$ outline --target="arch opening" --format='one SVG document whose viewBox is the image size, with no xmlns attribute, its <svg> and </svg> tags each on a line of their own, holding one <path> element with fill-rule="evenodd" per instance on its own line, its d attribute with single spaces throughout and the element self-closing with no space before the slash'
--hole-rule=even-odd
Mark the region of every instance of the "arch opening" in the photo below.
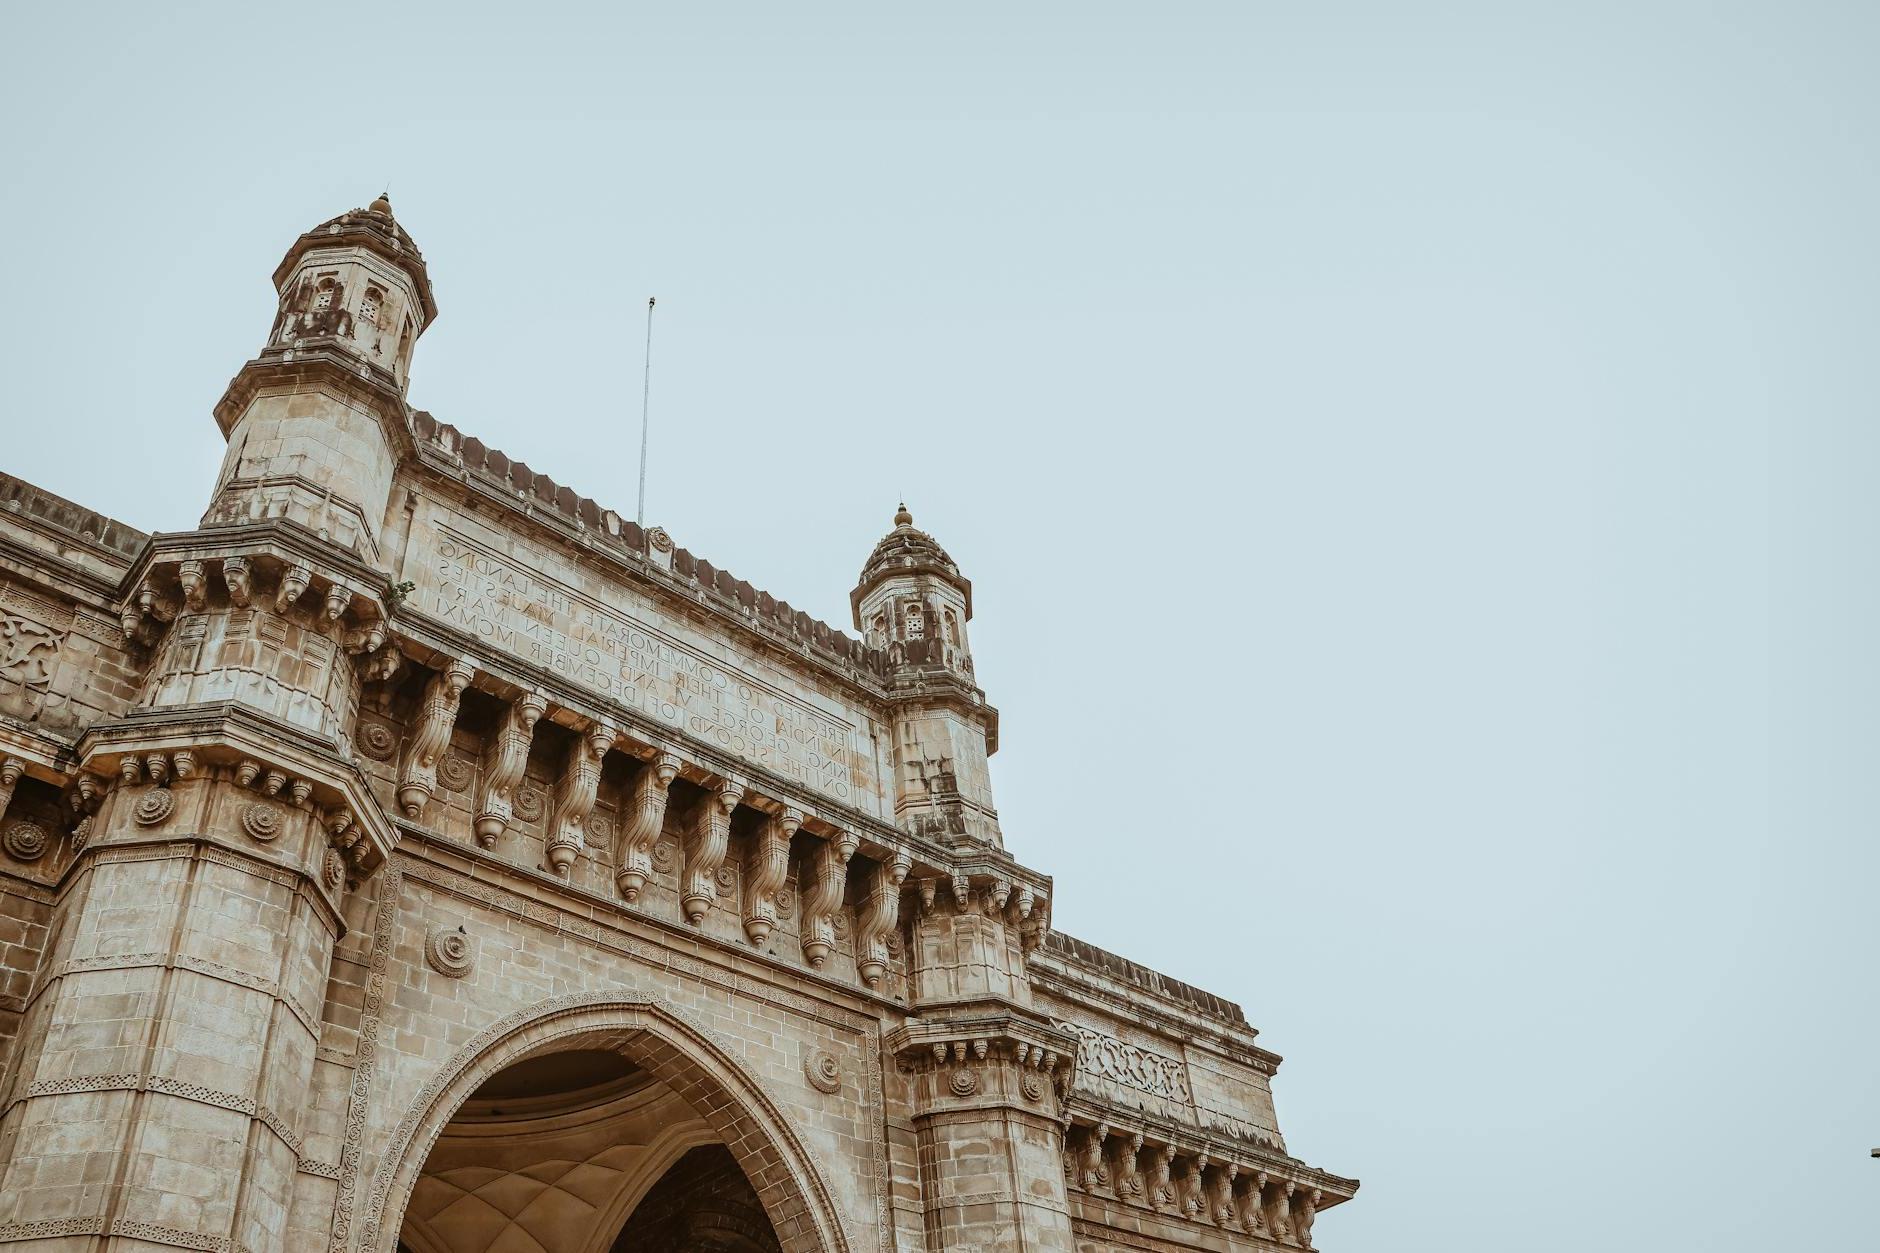
<svg viewBox="0 0 1880 1253">
<path fill-rule="evenodd" d="M 619 1249 L 724 1253 L 817 1253 L 847 1249 L 827 1193 L 784 1117 L 724 1050 L 697 1029 L 650 1005 L 637 1003 L 552 1012 L 491 1030 L 447 1064 L 400 1127 L 381 1173 L 367 1248 L 400 1253 L 612 1253 Z"/>
</svg>

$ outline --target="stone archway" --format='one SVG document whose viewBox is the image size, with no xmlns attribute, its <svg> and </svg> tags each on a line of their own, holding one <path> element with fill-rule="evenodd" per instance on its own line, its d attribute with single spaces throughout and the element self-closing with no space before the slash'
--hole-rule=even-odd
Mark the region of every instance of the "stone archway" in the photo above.
<svg viewBox="0 0 1880 1253">
<path fill-rule="evenodd" d="M 561 997 L 514 1014 L 476 1036 L 442 1067 L 395 1130 L 374 1179 L 361 1248 L 374 1253 L 396 1253 L 406 1208 L 429 1153 L 457 1109 L 491 1077 L 526 1059 L 572 1049 L 607 1050 L 620 1053 L 680 1096 L 725 1146 L 755 1192 L 784 1253 L 849 1253 L 850 1247 L 827 1188 L 781 1110 L 710 1032 L 676 1007 L 626 994 Z"/>
</svg>

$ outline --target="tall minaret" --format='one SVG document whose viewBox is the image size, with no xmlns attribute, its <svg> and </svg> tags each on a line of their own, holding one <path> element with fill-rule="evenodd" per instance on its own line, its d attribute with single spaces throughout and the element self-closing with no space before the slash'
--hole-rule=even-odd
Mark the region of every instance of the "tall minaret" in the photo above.
<svg viewBox="0 0 1880 1253">
<path fill-rule="evenodd" d="M 234 378 L 214 413 L 230 445 L 204 525 L 233 524 L 280 516 L 299 522 L 376 565 L 380 531 L 398 449 L 408 441 L 405 396 L 414 342 L 435 319 L 437 309 L 422 256 L 382 195 L 368 207 L 345 213 L 298 237 L 273 274 L 280 305 L 265 347 Z"/>
<path fill-rule="evenodd" d="M 997 714 L 975 684 L 966 627 L 972 613 L 972 586 L 949 556 L 930 535 L 916 528 L 904 502 L 894 516 L 894 529 L 875 546 L 850 597 L 854 623 L 869 646 L 887 652 L 893 707 L 897 821 L 906 829 L 961 847 L 1003 848 L 986 760 L 997 747 Z"/>
</svg>

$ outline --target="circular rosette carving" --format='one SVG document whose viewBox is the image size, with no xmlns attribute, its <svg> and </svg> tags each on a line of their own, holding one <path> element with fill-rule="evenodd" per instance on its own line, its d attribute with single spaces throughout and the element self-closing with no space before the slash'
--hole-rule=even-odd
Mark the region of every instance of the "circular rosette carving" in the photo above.
<svg viewBox="0 0 1880 1253">
<path fill-rule="evenodd" d="M 717 871 L 715 877 L 716 885 L 721 893 L 734 893 L 737 887 L 738 877 L 737 870 L 732 866 L 728 864 L 721 866 Z"/>
<path fill-rule="evenodd" d="M 427 934 L 425 949 L 427 961 L 433 969 L 449 978 L 462 978 L 470 974 L 474 966 L 474 956 L 471 943 L 462 925 L 455 927 L 436 927 Z"/>
<path fill-rule="evenodd" d="M 962 1097 L 969 1096 L 977 1092 L 979 1087 L 979 1079 L 975 1070 L 963 1066 L 954 1070 L 949 1081 L 949 1088 L 954 1095 Z"/>
<path fill-rule="evenodd" d="M 339 887 L 344 871 L 343 861 L 335 849 L 328 848 L 325 853 L 322 869 L 322 881 L 329 891 L 335 890 Z"/>
<path fill-rule="evenodd" d="M 585 821 L 585 833 L 588 844 L 597 848 L 606 848 L 611 847 L 614 827 L 610 818 L 597 814 L 591 814 Z"/>
<path fill-rule="evenodd" d="M 48 834 L 44 827 L 34 822 L 21 820 L 13 823 L 5 828 L 4 834 L 0 834 L 0 844 L 11 857 L 22 862 L 33 862 L 42 857 L 50 843 Z"/>
<path fill-rule="evenodd" d="M 662 839 L 654 844 L 652 851 L 652 860 L 655 869 L 662 873 L 671 873 L 676 868 L 678 848 L 676 841 Z"/>
<path fill-rule="evenodd" d="M 474 771 L 472 764 L 464 757 L 448 752 L 439 763 L 438 779 L 446 789 L 456 792 L 463 792 L 469 787 L 473 779 Z"/>
<path fill-rule="evenodd" d="M 786 886 L 777 892 L 775 898 L 776 917 L 781 921 L 786 921 L 792 918 L 796 905 L 796 892 L 791 888 Z"/>
<path fill-rule="evenodd" d="M 166 788 L 152 788 L 139 798 L 133 809 L 133 818 L 138 825 L 155 826 L 166 820 L 174 810 L 175 802 L 173 794 Z"/>
<path fill-rule="evenodd" d="M 905 946 L 901 932 L 898 928 L 889 931 L 883 940 L 889 957 L 897 959 L 901 957 Z"/>
<path fill-rule="evenodd" d="M 375 760 L 386 761 L 393 756 L 397 747 L 397 734 L 389 724 L 378 720 L 362 720 L 359 725 L 356 743 L 365 755 Z"/>
<path fill-rule="evenodd" d="M 539 821 L 544 815 L 546 795 L 543 790 L 532 783 L 526 783 L 515 792 L 513 805 L 515 817 L 526 822 Z"/>
<path fill-rule="evenodd" d="M 813 1087 L 826 1094 L 834 1094 L 841 1086 L 840 1068 L 837 1059 L 827 1051 L 817 1048 L 806 1053 L 803 1064 L 805 1075 Z"/>
<path fill-rule="evenodd" d="M 1027 1099 L 1035 1102 L 1041 1100 L 1044 1094 L 1045 1086 L 1041 1077 L 1035 1073 L 1027 1073 L 1024 1077 L 1021 1084 L 1022 1092 Z"/>
<path fill-rule="evenodd" d="M 261 842 L 271 842 L 281 834 L 283 823 L 283 814 L 279 807 L 265 802 L 253 802 L 243 807 L 240 813 L 240 823 L 244 831 L 251 837 Z"/>
</svg>

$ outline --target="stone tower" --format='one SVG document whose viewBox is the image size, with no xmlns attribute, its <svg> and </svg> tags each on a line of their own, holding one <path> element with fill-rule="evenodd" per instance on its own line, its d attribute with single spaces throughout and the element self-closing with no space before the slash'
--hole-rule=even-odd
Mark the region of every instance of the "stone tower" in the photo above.
<svg viewBox="0 0 1880 1253">
<path fill-rule="evenodd" d="M 894 516 L 894 529 L 874 547 L 850 596 L 853 623 L 870 646 L 885 651 L 893 687 L 894 722 L 895 810 L 898 821 L 909 828 L 962 847 L 1003 848 L 986 760 L 997 748 L 998 717 L 977 686 L 966 628 L 972 614 L 972 585 L 931 535 L 917 529 L 904 502 Z"/>
<path fill-rule="evenodd" d="M 146 657 L 136 703 L 120 717 L 94 721 L 76 743 L 74 855 L 89 853 L 91 873 L 55 903 L 49 923 L 52 972 L 24 1018 L 7 1100 L 23 1102 L 0 1131 L 0 1194 L 23 1198 L 21 1217 L 54 1212 L 94 1235 L 139 1229 L 227 1232 L 225 1247 L 275 1248 L 285 1227 L 332 952 L 342 931 L 343 893 L 383 863 L 397 838 L 348 749 L 363 680 L 397 661 L 386 643 L 387 587 L 380 531 L 401 443 L 410 446 L 404 395 L 411 345 L 436 313 L 423 261 L 383 198 L 300 236 L 275 273 L 281 309 L 264 349 L 237 374 L 214 412 L 230 446 L 200 530 L 152 536 L 134 564 L 118 621 L 128 646 Z"/>
</svg>

